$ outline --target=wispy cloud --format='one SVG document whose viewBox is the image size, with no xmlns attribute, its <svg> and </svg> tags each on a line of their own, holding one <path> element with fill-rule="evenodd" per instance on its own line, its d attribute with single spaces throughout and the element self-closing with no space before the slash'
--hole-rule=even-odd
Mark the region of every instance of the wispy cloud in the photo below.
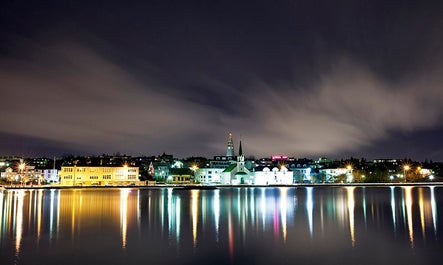
<svg viewBox="0 0 443 265">
<path fill-rule="evenodd" d="M 442 118 L 443 108 L 440 103 L 443 98 L 438 68 L 434 73 L 406 79 L 399 83 L 388 82 L 357 62 L 344 58 L 331 65 L 327 72 L 320 73 L 320 78 L 311 82 L 311 87 L 302 89 L 283 82 L 272 84 L 261 81 L 242 87 L 235 87 L 214 76 L 198 73 L 195 82 L 200 87 L 189 92 L 172 85 L 181 81 L 168 82 L 149 72 L 143 78 L 94 50 L 77 43 L 65 42 L 61 44 L 28 47 L 29 53 L 19 58 L 2 58 L 0 66 L 0 81 L 2 85 L 1 124 L 1 133 L 61 143 L 83 152 L 102 153 L 119 151 L 131 154 L 153 154 L 165 151 L 179 156 L 198 155 L 216 155 L 224 153 L 226 134 L 231 131 L 245 142 L 244 148 L 249 154 L 263 156 L 278 153 L 300 156 L 332 155 L 349 150 L 355 150 L 390 137 L 391 132 L 420 130 L 438 125 Z"/>
</svg>

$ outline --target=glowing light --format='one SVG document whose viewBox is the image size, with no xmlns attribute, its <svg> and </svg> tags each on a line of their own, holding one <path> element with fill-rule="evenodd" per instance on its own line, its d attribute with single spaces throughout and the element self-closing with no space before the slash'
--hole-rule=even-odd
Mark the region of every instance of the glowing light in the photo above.
<svg viewBox="0 0 443 265">
<path fill-rule="evenodd" d="M 407 172 L 410 168 L 410 166 L 406 164 L 406 165 L 403 166 L 404 174 L 405 181 L 407 181 Z"/>
<path fill-rule="evenodd" d="M 423 190 L 421 189 L 419 189 L 419 202 L 418 200 L 420 214 L 420 218 L 422 231 L 422 235 L 425 240 L 426 235 L 425 234 L 425 220 L 424 205 Z"/>
<path fill-rule="evenodd" d="M 16 202 L 17 200 L 16 207 L 16 211 L 15 209 L 16 215 L 16 227 L 15 225 L 16 232 L 15 257 L 16 255 L 17 259 L 20 253 L 20 248 L 22 236 L 23 222 L 23 205 L 25 193 L 23 190 L 18 190 L 20 191 L 16 191 Z"/>
<path fill-rule="evenodd" d="M 213 205 L 214 213 L 214 217 L 216 236 L 216 240 L 218 243 L 219 237 L 219 228 L 220 210 L 220 199 L 219 190 L 215 190 L 214 193 L 214 201 Z"/>
<path fill-rule="evenodd" d="M 434 235 L 437 236 L 437 206 L 435 196 L 434 186 L 433 186 L 431 187 L 430 188 L 430 195 L 431 205 L 432 217 L 434 229 Z"/>
<path fill-rule="evenodd" d="M 37 238 L 38 242 L 40 240 L 41 230 L 42 218 L 43 194 L 43 190 L 40 189 L 38 192 L 38 198 L 37 209 L 38 207 L 37 214 Z"/>
<path fill-rule="evenodd" d="M 49 229 L 50 239 L 52 239 L 53 233 L 53 229 L 54 211 L 54 191 L 56 190 L 52 189 L 51 188 L 50 195 L 50 222 Z"/>
<path fill-rule="evenodd" d="M 348 210 L 349 222 L 349 226 L 351 238 L 352 247 L 356 246 L 355 245 L 355 233 L 354 212 L 355 202 L 354 195 L 354 191 L 355 187 L 346 187 L 347 191 L 347 198 Z"/>
<path fill-rule="evenodd" d="M 180 198 L 177 198 L 176 201 L 176 240 L 178 244 L 180 237 L 181 219 L 181 203 Z"/>
<path fill-rule="evenodd" d="M 306 187 L 307 194 L 306 203 L 306 208 L 308 220 L 309 230 L 309 231 L 312 238 L 313 232 L 313 206 L 314 208 L 313 199 L 313 187 Z"/>
<path fill-rule="evenodd" d="M 261 199 L 260 203 L 261 207 L 260 207 L 262 211 L 262 224 L 263 228 L 265 227 L 266 219 L 266 203 L 265 188 L 262 188 L 261 191 Z"/>
<path fill-rule="evenodd" d="M 127 222 L 128 202 L 128 198 L 130 190 L 126 189 L 121 189 L 120 198 L 120 225 L 121 229 L 122 245 L 122 249 L 126 248 L 127 244 Z"/>
<path fill-rule="evenodd" d="M 397 227 L 396 218 L 396 211 L 395 200 L 395 196 L 394 191 L 395 187 L 390 187 L 391 191 L 391 204 L 392 216 L 394 228 L 394 232 L 396 232 L 396 225 Z"/>
<path fill-rule="evenodd" d="M 198 210 L 199 190 L 191 190 L 191 201 L 192 221 L 192 227 L 193 241 L 193 245 L 194 249 L 196 248 L 197 244 L 197 238 L 198 218 Z"/>
<path fill-rule="evenodd" d="M 403 188 L 405 191 L 405 199 L 406 211 L 408 227 L 410 241 L 411 243 L 411 248 L 414 248 L 414 243 L 413 224 L 412 205 L 412 187 L 403 187 Z"/>
<path fill-rule="evenodd" d="M 287 229 L 287 215 L 288 201 L 287 203 L 288 197 L 288 189 L 286 188 L 280 188 L 280 206 L 281 220 L 283 236 L 284 243 L 286 243 Z"/>
</svg>

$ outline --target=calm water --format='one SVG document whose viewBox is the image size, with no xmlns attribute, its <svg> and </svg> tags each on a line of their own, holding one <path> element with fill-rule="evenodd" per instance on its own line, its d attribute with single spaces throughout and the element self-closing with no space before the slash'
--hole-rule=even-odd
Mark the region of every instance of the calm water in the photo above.
<svg viewBox="0 0 443 265">
<path fill-rule="evenodd" d="M 308 187 L 286 188 L 221 188 L 217 190 L 127 189 L 14 190 L 0 191 L 0 264 L 372 264 L 428 264 L 443 258 L 443 187 Z"/>
</svg>

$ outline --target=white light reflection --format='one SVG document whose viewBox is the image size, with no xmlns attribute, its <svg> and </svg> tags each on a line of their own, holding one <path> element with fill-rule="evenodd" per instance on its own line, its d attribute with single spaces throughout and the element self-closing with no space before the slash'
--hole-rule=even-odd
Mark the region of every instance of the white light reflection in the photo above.
<svg viewBox="0 0 443 265">
<path fill-rule="evenodd" d="M 220 210 L 220 197 L 219 192 L 221 192 L 217 189 L 218 190 L 214 190 L 214 202 L 213 206 L 214 212 L 214 217 L 216 236 L 216 242 L 220 241 L 219 240 L 219 228 Z"/>
<path fill-rule="evenodd" d="M 363 200 L 362 204 L 363 208 L 364 218 L 365 226 L 367 223 L 367 216 L 366 201 L 366 188 L 364 187 L 362 187 L 362 194 Z"/>
<path fill-rule="evenodd" d="M 403 187 L 403 188 L 405 192 L 405 202 L 407 219 L 409 236 L 411 245 L 411 248 L 414 248 L 414 241 L 413 224 L 412 205 L 412 187 Z"/>
<path fill-rule="evenodd" d="M 52 242 L 53 235 L 53 231 L 54 213 L 54 189 L 51 189 L 50 192 L 50 217 L 49 228 L 49 232 L 50 242 Z"/>
<path fill-rule="evenodd" d="M 395 233 L 397 229 L 396 214 L 395 198 L 395 194 L 394 189 L 396 188 L 392 186 L 390 187 L 391 193 L 391 205 L 392 217 L 394 228 L 394 233 Z"/>
<path fill-rule="evenodd" d="M 349 226 L 351 238 L 352 247 L 356 246 L 355 245 L 355 239 L 354 214 L 355 202 L 354 195 L 354 191 L 355 187 L 346 187 L 347 193 L 347 204 L 348 208 Z"/>
<path fill-rule="evenodd" d="M 18 257 L 20 253 L 20 248 L 22 236 L 23 215 L 23 210 L 24 198 L 25 194 L 24 190 L 19 190 L 15 192 L 16 204 L 16 211 L 15 209 L 16 215 L 16 227 L 15 225 L 16 232 L 15 257 L 19 258 Z"/>
<path fill-rule="evenodd" d="M 262 223 L 263 231 L 265 228 L 266 212 L 266 201 L 265 188 L 261 188 L 261 200 L 260 205 L 261 203 L 262 217 Z"/>
<path fill-rule="evenodd" d="M 280 188 L 280 207 L 281 221 L 283 236 L 284 243 L 286 243 L 287 229 L 287 220 L 288 196 L 288 188 Z"/>
<path fill-rule="evenodd" d="M 256 228 L 255 217 L 256 208 L 255 207 L 255 188 L 251 188 L 250 197 L 250 212 L 252 225 L 255 229 Z"/>
<path fill-rule="evenodd" d="M 313 187 L 306 187 L 307 194 L 306 203 L 306 208 L 308 220 L 309 230 L 311 237 L 313 236 L 313 207 L 314 209 L 313 200 Z"/>
<path fill-rule="evenodd" d="M 121 191 L 120 198 L 120 223 L 122 242 L 122 249 L 126 248 L 127 244 L 127 220 L 128 202 L 128 198 L 130 190 L 124 188 L 119 191 Z"/>
<path fill-rule="evenodd" d="M 168 224 L 168 230 L 169 234 L 171 234 L 173 225 L 173 216 L 172 216 L 174 212 L 173 211 L 172 196 L 173 188 L 167 188 L 167 206 Z"/>
<path fill-rule="evenodd" d="M 181 222 L 180 224 L 181 218 L 181 214 L 180 214 L 181 209 L 180 198 L 178 198 L 177 196 L 175 205 L 176 207 L 176 212 L 175 216 L 176 220 L 176 238 L 177 246 L 179 245 L 180 237 L 180 228 Z"/>
<path fill-rule="evenodd" d="M 430 188 L 431 209 L 432 213 L 432 217 L 434 229 L 434 233 L 436 237 L 437 235 L 437 207 L 436 202 L 434 188 L 436 187 L 432 186 Z"/>
</svg>

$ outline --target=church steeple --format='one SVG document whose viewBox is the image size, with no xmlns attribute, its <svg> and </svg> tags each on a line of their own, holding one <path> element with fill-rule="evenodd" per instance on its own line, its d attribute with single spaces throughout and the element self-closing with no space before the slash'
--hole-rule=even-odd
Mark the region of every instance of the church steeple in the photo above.
<svg viewBox="0 0 443 265">
<path fill-rule="evenodd" d="M 245 167 L 244 157 L 242 149 L 242 144 L 240 140 L 239 149 L 239 153 L 237 157 L 237 166 L 238 172 L 244 172 L 244 165 Z"/>
<path fill-rule="evenodd" d="M 239 156 L 242 156 L 243 155 L 242 148 L 242 143 L 240 139 L 239 150 Z"/>
<path fill-rule="evenodd" d="M 235 155 L 234 149 L 234 145 L 232 137 L 232 133 L 229 133 L 228 138 L 227 145 L 227 149 L 226 156 L 234 157 Z"/>
</svg>

